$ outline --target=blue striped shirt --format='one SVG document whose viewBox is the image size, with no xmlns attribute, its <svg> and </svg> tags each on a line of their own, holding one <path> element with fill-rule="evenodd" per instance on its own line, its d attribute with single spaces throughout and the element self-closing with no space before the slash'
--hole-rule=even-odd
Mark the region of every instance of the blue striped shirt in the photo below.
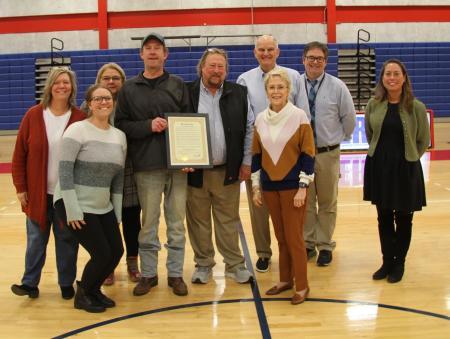
<svg viewBox="0 0 450 339">
<path fill-rule="evenodd" d="M 257 67 L 246 72 L 240 75 L 237 80 L 237 83 L 247 87 L 248 93 L 248 97 L 252 111 L 256 120 L 257 115 L 269 107 L 269 102 L 264 85 L 264 78 L 265 74 L 261 68 Z M 293 103 L 295 106 L 300 107 L 299 102 L 300 74 L 296 70 L 276 65 L 275 67 L 281 68 L 282 70 L 286 71 L 291 81 L 291 91 L 289 97 L 289 101 Z"/>
<path fill-rule="evenodd" d="M 317 142 L 316 147 L 324 147 L 339 144 L 344 140 L 350 139 L 354 129 L 356 120 L 356 113 L 352 97 L 345 83 L 339 79 L 327 73 L 325 73 L 318 78 L 319 82 L 324 78 L 320 88 L 315 87 L 318 90 L 315 102 L 315 131 Z M 300 103 L 298 107 L 304 110 L 307 114 L 311 121 L 308 99 L 308 93 L 310 86 L 307 81 L 306 74 L 302 74 L 300 84 L 299 95 Z"/>
</svg>

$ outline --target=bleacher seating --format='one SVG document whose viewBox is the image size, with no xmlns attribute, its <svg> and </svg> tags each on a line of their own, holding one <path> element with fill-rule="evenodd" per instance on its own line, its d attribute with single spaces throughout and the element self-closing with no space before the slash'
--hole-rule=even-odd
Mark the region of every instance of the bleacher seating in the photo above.
<svg viewBox="0 0 450 339">
<path fill-rule="evenodd" d="M 376 71 L 377 77 L 384 61 L 394 57 L 403 61 L 408 69 L 415 95 L 425 103 L 427 107 L 433 109 L 436 117 L 450 117 L 450 42 L 425 42 L 423 43 L 368 43 L 375 50 L 376 60 Z M 0 55 L 0 130 L 14 130 L 18 128 L 23 115 L 29 107 L 35 104 L 35 60 L 39 58 L 49 58 L 50 53 L 15 53 L 17 54 Z M 97 71 L 104 63 L 115 62 L 121 65 L 124 69 L 128 78 L 135 76 L 144 69 L 137 48 L 129 49 L 78 51 L 64 51 L 63 55 L 71 58 L 71 67 L 76 72 L 78 80 L 78 92 L 77 99 L 78 105 L 82 102 L 85 90 L 95 81 Z M 193 46 L 190 51 L 188 47 L 175 47 L 170 49 L 169 56 L 166 65 L 167 70 L 182 77 L 186 81 L 193 81 L 197 76 L 196 66 L 205 47 Z M 222 46 L 228 51 L 230 67 L 228 77 L 229 81 L 235 81 L 239 75 L 257 65 L 253 52 L 253 46 L 248 45 L 242 46 Z M 296 44 L 286 45 L 282 44 L 280 48 L 282 52 L 278 60 L 278 64 L 304 72 L 304 65 L 300 62 L 304 45 Z M 327 68 L 328 73 L 337 76 L 338 49 L 355 49 L 357 44 L 329 44 L 330 51 Z"/>
</svg>

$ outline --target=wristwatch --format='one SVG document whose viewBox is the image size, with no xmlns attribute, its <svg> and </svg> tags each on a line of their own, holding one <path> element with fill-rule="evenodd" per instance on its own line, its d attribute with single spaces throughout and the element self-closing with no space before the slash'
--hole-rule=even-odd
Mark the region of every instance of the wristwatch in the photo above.
<svg viewBox="0 0 450 339">
<path fill-rule="evenodd" d="M 309 185 L 303 182 L 299 182 L 299 188 L 308 188 L 309 186 Z"/>
</svg>

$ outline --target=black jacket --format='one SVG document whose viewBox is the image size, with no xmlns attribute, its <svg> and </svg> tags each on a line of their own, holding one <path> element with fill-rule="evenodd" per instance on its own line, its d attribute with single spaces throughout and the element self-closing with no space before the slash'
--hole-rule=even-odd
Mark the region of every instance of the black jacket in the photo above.
<svg viewBox="0 0 450 339">
<path fill-rule="evenodd" d="M 151 127 L 152 120 L 157 117 L 164 117 L 164 113 L 177 112 L 192 112 L 187 87 L 183 80 L 177 76 L 165 72 L 162 76 L 156 80 L 153 86 L 143 77 L 143 73 L 125 82 L 118 95 L 115 117 L 115 126 L 121 130 L 126 134 L 128 143 L 128 152 L 132 161 L 134 171 L 136 172 L 167 168 L 167 162 L 165 132 L 159 133 L 152 132 Z"/>
<path fill-rule="evenodd" d="M 242 162 L 244 150 L 244 142 L 246 134 L 246 129 L 248 109 L 247 95 L 247 91 L 246 87 L 231 82 L 225 81 L 223 85 L 223 91 L 219 103 L 223 126 L 224 127 L 226 146 L 226 174 L 224 180 L 224 185 L 230 184 L 236 182 L 239 178 L 239 172 Z M 199 99 L 200 93 L 200 79 L 188 84 L 191 106 L 191 111 L 198 112 Z M 203 183 L 203 170 L 198 169 L 188 175 L 188 185 L 195 187 L 202 187 Z"/>
</svg>

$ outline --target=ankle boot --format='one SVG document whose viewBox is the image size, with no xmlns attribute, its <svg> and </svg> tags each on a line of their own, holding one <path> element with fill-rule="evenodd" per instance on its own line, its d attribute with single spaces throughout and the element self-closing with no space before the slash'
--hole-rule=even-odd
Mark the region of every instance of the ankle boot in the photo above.
<svg viewBox="0 0 450 339">
<path fill-rule="evenodd" d="M 101 290 L 97 290 L 92 293 L 92 296 L 102 305 L 106 308 L 116 307 L 116 303 L 111 299 L 101 292 Z"/>
<path fill-rule="evenodd" d="M 127 257 L 126 260 L 127 266 L 127 270 L 129 278 L 132 282 L 138 282 L 140 279 L 141 275 L 139 271 L 138 266 L 137 257 Z"/>
<path fill-rule="evenodd" d="M 91 296 L 87 294 L 85 290 L 81 287 L 81 285 L 79 281 L 77 281 L 77 290 L 74 299 L 74 307 L 77 309 L 82 309 L 88 312 L 93 313 L 98 313 L 103 312 L 105 311 L 105 307 L 98 302 Z"/>
<path fill-rule="evenodd" d="M 381 280 L 386 278 L 389 274 L 392 268 L 392 265 L 387 263 L 383 262 L 382 266 L 375 272 L 374 272 L 372 276 L 373 280 Z"/>
<path fill-rule="evenodd" d="M 390 273 L 389 271 L 388 279 L 387 279 L 389 283 L 396 283 L 402 280 L 402 278 L 404 274 L 404 262 L 397 262 L 399 263 L 395 263 L 391 271 Z"/>
</svg>

